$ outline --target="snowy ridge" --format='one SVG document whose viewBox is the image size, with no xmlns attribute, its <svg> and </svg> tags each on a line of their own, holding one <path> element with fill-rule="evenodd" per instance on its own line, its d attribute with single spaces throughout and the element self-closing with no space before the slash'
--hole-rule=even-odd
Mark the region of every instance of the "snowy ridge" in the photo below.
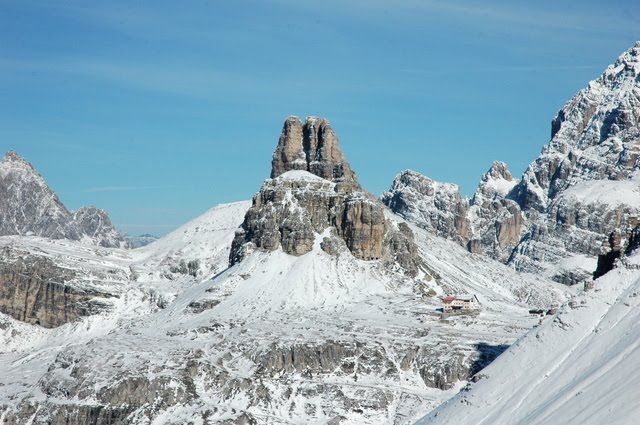
<svg viewBox="0 0 640 425">
<path fill-rule="evenodd" d="M 482 372 L 482 379 L 437 409 L 418 423 L 431 424 L 471 423 L 476 424 L 546 424 L 551 423 L 574 424 L 631 424 L 640 412 L 637 396 L 639 390 L 640 372 L 636 366 L 640 360 L 640 272 L 636 269 L 616 269 L 595 282 L 595 288 L 574 297 L 570 305 L 564 306 L 554 317 L 545 319 L 542 325 L 532 330 Z"/>
<path fill-rule="evenodd" d="M 145 281 L 162 279 L 162 275 L 170 274 L 172 269 L 181 269 L 181 263 L 198 262 L 193 270 L 199 280 L 210 278 L 217 273 L 227 268 L 229 252 L 234 233 L 242 221 L 244 214 L 251 205 L 251 201 L 241 201 L 233 203 L 219 205 L 212 208 L 200 216 L 152 243 L 132 251 L 132 255 L 136 260 L 133 268 L 140 271 L 140 279 Z"/>
<path fill-rule="evenodd" d="M 414 172 L 409 179 L 401 174 L 395 179 L 389 192 L 382 195 L 382 200 L 393 210 L 412 222 L 441 236 L 454 240 L 472 252 L 481 253 L 508 264 L 520 271 L 540 274 L 569 285 L 579 284 L 591 278 L 591 267 L 612 232 L 628 235 L 637 224 L 640 213 L 640 186 L 637 175 L 640 164 L 640 149 L 637 144 L 640 133 L 640 41 L 624 53 L 595 80 L 566 103 L 553 120 L 551 139 L 536 159 L 527 168 L 520 181 L 513 179 L 504 163 L 496 161 L 482 178 L 472 200 L 442 196 L 433 190 L 423 192 L 422 187 L 435 187 L 420 182 L 431 180 Z M 570 268 L 579 263 L 580 268 Z"/>
</svg>

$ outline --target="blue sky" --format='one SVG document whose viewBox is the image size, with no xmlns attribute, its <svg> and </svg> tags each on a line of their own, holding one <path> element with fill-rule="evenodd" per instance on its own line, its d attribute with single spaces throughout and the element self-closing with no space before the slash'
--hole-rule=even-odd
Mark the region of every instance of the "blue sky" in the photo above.
<svg viewBox="0 0 640 425">
<path fill-rule="evenodd" d="M 466 195 L 472 195 L 480 176 L 496 158 L 505 161 L 518 177 L 549 139 L 550 121 L 564 103 L 640 37 L 640 4 L 635 1 L 530 1 L 328 0 L 317 2 L 286 0 L 263 1 L 119 2 L 0 0 L 0 149 L 13 149 L 34 164 L 70 210 L 90 204 L 107 209 L 118 228 L 132 234 L 151 233 L 162 235 L 218 203 L 249 199 L 269 173 L 271 155 L 287 115 L 328 117 L 339 137 L 342 147 L 364 186 L 376 194 L 388 188 L 395 174 L 409 167 L 438 180 L 458 183 Z"/>
</svg>

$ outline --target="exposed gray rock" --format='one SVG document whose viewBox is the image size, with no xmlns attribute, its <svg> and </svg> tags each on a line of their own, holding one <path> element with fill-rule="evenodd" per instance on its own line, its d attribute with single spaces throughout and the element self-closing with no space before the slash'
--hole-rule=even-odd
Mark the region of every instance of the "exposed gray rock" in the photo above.
<svg viewBox="0 0 640 425">
<path fill-rule="evenodd" d="M 114 227 L 106 211 L 91 206 L 89 207 L 82 207 L 73 213 L 73 219 L 81 234 L 88 236 L 97 245 L 105 247 L 128 247 L 127 243 L 123 236 Z"/>
<path fill-rule="evenodd" d="M 366 260 L 378 260 L 385 255 L 403 266 L 409 275 L 416 275 L 419 261 L 412 234 L 404 232 L 401 244 L 399 236 L 392 237 L 393 225 L 384 215 L 384 206 L 371 195 L 360 188 L 350 167 L 339 148 L 337 138 L 326 120 L 315 118 L 308 118 L 303 126 L 296 117 L 289 117 L 286 121 L 273 158 L 271 178 L 267 180 L 256 195 L 241 227 L 235 236 L 229 258 L 231 266 L 240 261 L 256 248 L 272 251 L 280 248 L 290 255 L 304 255 L 312 250 L 317 235 L 329 228 L 334 238 L 339 237 L 354 256 Z M 337 255 L 338 243 L 327 241 L 322 247 L 332 255 Z"/>
<path fill-rule="evenodd" d="M 482 253 L 506 262 L 509 258 L 512 251 L 519 241 L 524 228 L 525 219 L 517 203 L 505 197 L 516 183 L 504 163 L 495 161 L 488 172 L 483 175 L 479 187 L 470 202 L 461 196 L 457 185 L 434 181 L 416 172 L 408 170 L 401 173 L 395 178 L 390 190 L 381 195 L 381 199 L 391 210 L 417 225 L 430 231 L 435 235 L 451 239 L 475 253 Z"/>
<path fill-rule="evenodd" d="M 324 237 L 320 245 L 322 250 L 330 255 L 334 256 L 338 256 L 342 252 L 344 252 L 347 248 L 344 240 L 334 235 L 328 237 Z"/>
<path fill-rule="evenodd" d="M 104 310 L 107 306 L 102 300 L 113 295 L 85 287 L 81 288 L 71 282 L 76 275 L 73 271 L 59 267 L 47 257 L 21 254 L 15 261 L 5 260 L 14 256 L 6 246 L 1 254 L 4 260 L 0 261 L 0 311 L 24 322 L 35 324 L 48 328 L 55 327 L 74 320 L 79 317 L 91 315 Z"/>
<path fill-rule="evenodd" d="M 439 236 L 451 239 L 465 246 L 471 237 L 470 222 L 468 216 L 469 202 L 461 196 L 458 186 L 453 184 L 437 182 L 414 171 L 406 170 L 399 174 L 394 180 L 389 190 L 381 195 L 381 201 L 397 214 L 427 230 Z"/>
<path fill-rule="evenodd" d="M 594 200 L 580 198 L 578 188 L 587 194 L 597 189 L 598 182 L 609 182 L 608 191 L 613 192 L 628 187 L 640 165 L 638 158 L 640 152 L 637 141 L 640 136 L 640 45 L 636 45 L 626 52 L 596 80 L 591 82 L 559 111 L 552 124 L 552 139 L 535 161 L 530 164 L 512 195 L 526 213 L 531 224 L 510 261 L 520 270 L 537 271 L 544 267 L 543 261 L 553 263 L 574 255 L 596 256 L 602 243 L 611 232 L 628 233 L 634 227 L 633 222 L 640 213 L 630 192 L 628 202 L 611 202 L 606 199 Z M 553 248 L 545 255 L 541 254 L 545 244 Z M 622 183 L 615 188 L 610 184 L 617 181 Z"/>
<path fill-rule="evenodd" d="M 81 240 L 86 238 L 98 245 L 108 247 L 123 247 L 127 245 L 120 233 L 114 228 L 105 212 L 94 207 L 82 208 L 73 214 L 66 209 L 57 196 L 48 186 L 40 174 L 26 161 L 20 157 L 13 151 L 9 151 L 0 163 L 0 235 L 31 235 L 57 239 Z"/>
<path fill-rule="evenodd" d="M 295 170 L 304 170 L 330 181 L 357 184 L 355 173 L 351 169 L 340 149 L 337 138 L 329 122 L 325 119 L 313 117 L 307 117 L 303 125 L 297 117 L 291 116 L 286 119 L 277 147 L 273 155 L 271 177 L 274 178 L 288 171 Z"/>
<path fill-rule="evenodd" d="M 529 165 L 520 181 L 515 181 L 504 164 L 496 161 L 483 177 L 468 207 L 460 198 L 455 186 L 436 182 L 412 172 L 404 172 L 395 179 L 389 192 L 382 195 L 382 200 L 395 212 L 423 228 L 467 246 L 471 252 L 483 253 L 523 271 L 548 274 L 556 280 L 568 284 L 574 284 L 589 278 L 593 270 L 574 267 L 569 259 L 594 259 L 611 232 L 629 233 L 640 215 L 638 170 L 640 163 L 640 42 L 627 51 L 596 80 L 591 82 L 562 108 L 552 122 L 551 141 L 543 149 L 538 158 Z"/>
<path fill-rule="evenodd" d="M 511 175 L 505 163 L 496 161 L 482 177 L 479 185 L 471 201 L 470 221 L 473 225 L 473 237 L 468 247 L 471 252 L 482 253 L 504 262 L 508 261 L 513 250 L 517 245 L 525 228 L 526 220 L 517 202 L 506 198 L 517 182 Z"/>
</svg>

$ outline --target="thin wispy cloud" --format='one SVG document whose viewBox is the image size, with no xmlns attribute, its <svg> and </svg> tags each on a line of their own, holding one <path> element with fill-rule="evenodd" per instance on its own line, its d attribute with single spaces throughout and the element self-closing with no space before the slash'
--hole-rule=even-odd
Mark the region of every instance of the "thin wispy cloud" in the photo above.
<svg viewBox="0 0 640 425">
<path fill-rule="evenodd" d="M 157 190 L 180 189 L 190 189 L 192 186 L 174 186 L 170 185 L 168 186 L 111 186 L 95 187 L 87 188 L 82 191 L 84 193 L 114 192 L 135 191 Z"/>
<path fill-rule="evenodd" d="M 399 0 L 392 3 L 385 0 L 328 0 L 322 3 L 302 2 L 291 0 L 276 0 L 281 4 L 287 4 L 291 6 L 315 11 L 319 13 L 338 10 L 342 13 L 348 13 L 356 17 L 381 17 L 387 19 L 392 14 L 416 20 L 434 13 L 453 15 L 455 20 L 462 21 L 473 26 L 483 26 L 497 24 L 514 24 L 509 30 L 529 31 L 531 27 L 550 30 L 568 30 L 598 33 L 604 32 L 623 33 L 640 22 L 640 14 L 625 10 L 617 14 L 611 13 L 614 9 L 603 3 L 606 14 L 583 14 L 583 8 L 577 6 L 568 13 L 562 13 L 561 4 L 556 2 L 542 8 L 538 1 L 518 5 L 512 2 L 501 3 L 489 2 L 422 0 Z M 495 31 L 501 31 L 502 26 L 492 26 Z"/>
<path fill-rule="evenodd" d="M 521 72 L 569 71 L 574 70 L 601 70 L 601 65 L 569 65 L 547 66 L 507 66 L 475 67 L 471 66 L 464 69 L 457 68 L 449 69 L 443 69 L 437 68 L 431 69 L 405 68 L 399 71 L 406 74 L 421 75 L 459 74 L 480 73 L 497 73 L 502 72 L 506 73 Z"/>
<path fill-rule="evenodd" d="M 72 75 L 99 80 L 131 89 L 189 97 L 200 100 L 218 100 L 224 98 L 238 100 L 245 98 L 254 102 L 258 99 L 269 99 L 273 96 L 281 96 L 284 91 L 291 100 L 307 99 L 311 96 L 332 93 L 356 93 L 360 91 L 368 91 L 376 87 L 380 90 L 398 91 L 399 87 L 389 87 L 382 82 L 370 81 L 362 77 L 357 80 L 350 77 L 332 80 L 329 72 L 323 71 L 316 75 L 302 74 L 297 78 L 273 75 L 265 77 L 215 69 L 208 65 L 176 65 L 164 63 L 138 63 L 119 60 L 100 60 L 88 58 L 73 60 L 16 60 L 0 59 L 0 68 L 7 70 L 16 70 L 28 72 L 46 72 Z M 309 80 L 321 81 L 326 78 L 323 84 L 309 85 Z"/>
</svg>

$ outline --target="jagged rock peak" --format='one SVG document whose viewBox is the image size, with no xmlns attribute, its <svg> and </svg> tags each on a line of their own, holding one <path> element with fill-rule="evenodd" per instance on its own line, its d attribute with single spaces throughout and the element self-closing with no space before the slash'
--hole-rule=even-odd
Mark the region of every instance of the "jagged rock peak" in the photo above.
<svg viewBox="0 0 640 425">
<path fill-rule="evenodd" d="M 479 185 L 472 199 L 472 205 L 481 204 L 486 201 L 490 201 L 497 198 L 505 198 L 518 182 L 511 174 L 506 164 L 500 161 L 494 161 L 488 171 L 482 175 Z"/>
<path fill-rule="evenodd" d="M 410 170 L 405 170 L 395 178 L 389 190 L 381 195 L 381 201 L 390 208 L 393 212 L 439 236 L 453 239 L 465 246 L 470 237 L 470 224 L 467 216 L 469 205 L 467 199 L 462 197 L 458 186 L 454 184 L 435 181 L 417 172 Z"/>
<path fill-rule="evenodd" d="M 21 169 L 27 171 L 31 171 L 37 175 L 37 173 L 33 167 L 30 163 L 20 156 L 13 150 L 6 151 L 7 152 L 2 160 L 0 160 L 0 172 L 7 173 L 11 170 L 16 169 Z"/>
<path fill-rule="evenodd" d="M 114 228 L 105 212 L 94 208 L 81 209 L 74 214 L 67 210 L 55 193 L 47 184 L 44 178 L 35 170 L 33 166 L 11 149 L 0 162 L 0 236 L 9 235 L 30 235 L 56 239 L 85 240 L 98 245 L 108 247 L 125 247 L 126 243 L 118 231 Z"/>
<path fill-rule="evenodd" d="M 10 161 L 15 161 L 24 163 L 28 163 L 24 159 L 17 154 L 14 150 L 8 150 L 3 159 L 3 160 Z"/>
<path fill-rule="evenodd" d="M 581 90 L 558 112 L 551 125 L 551 141 L 543 149 L 541 154 L 527 169 L 519 186 L 517 198 L 524 210 L 544 211 L 563 190 L 582 181 L 601 179 L 608 180 L 627 180 L 633 171 L 640 166 L 640 158 L 636 145 L 640 124 L 640 48 L 637 42 L 634 47 L 625 52 L 596 79 L 590 82 L 587 87 Z"/>
<path fill-rule="evenodd" d="M 501 161 L 494 161 L 491 166 L 487 173 L 483 176 L 483 180 L 488 180 L 489 178 L 498 179 L 503 179 L 508 181 L 512 181 L 513 177 L 508 169 L 507 164 Z"/>
<path fill-rule="evenodd" d="M 92 242 L 98 245 L 106 247 L 127 247 L 128 244 L 125 238 L 116 229 L 113 225 L 106 211 L 102 209 L 92 206 L 87 207 L 82 207 L 73 213 L 73 220 L 81 233 L 89 237 Z"/>
<path fill-rule="evenodd" d="M 271 177 L 274 178 L 288 171 L 295 170 L 304 170 L 323 178 L 335 182 L 344 182 L 357 184 L 356 176 L 340 149 L 338 139 L 328 120 L 316 117 L 306 117 L 304 124 L 296 116 L 289 116 L 285 121 L 278 145 L 273 155 Z"/>
</svg>

